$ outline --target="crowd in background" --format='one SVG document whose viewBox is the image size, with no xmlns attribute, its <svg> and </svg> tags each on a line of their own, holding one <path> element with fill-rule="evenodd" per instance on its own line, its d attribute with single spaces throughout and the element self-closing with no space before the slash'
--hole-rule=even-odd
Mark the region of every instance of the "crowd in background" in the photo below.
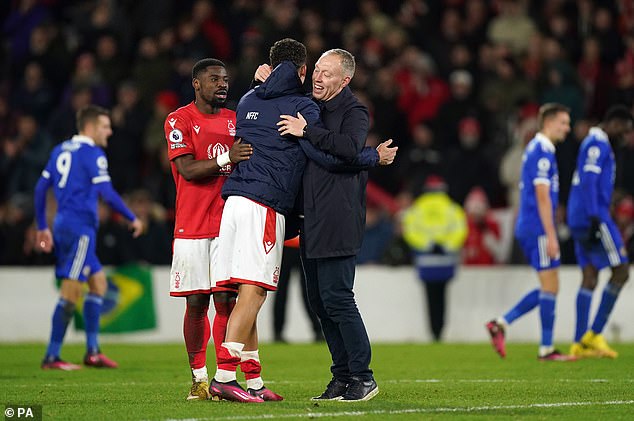
<svg viewBox="0 0 634 421">
<path fill-rule="evenodd" d="M 75 134 L 75 111 L 92 102 L 112 109 L 113 132 L 107 152 L 113 185 L 148 226 L 147 234 L 130 242 L 121 221 L 105 207 L 100 212 L 101 223 L 98 251 L 104 265 L 137 261 L 167 265 L 170 261 L 175 192 L 163 130 L 164 117 L 171 111 L 192 101 L 191 68 L 200 58 L 213 57 L 225 61 L 230 77 L 230 109 L 249 88 L 257 65 L 268 61 L 268 50 L 274 41 L 289 36 L 307 45 L 310 69 L 324 50 L 341 47 L 356 55 L 357 69 L 350 87 L 371 112 L 372 126 L 368 146 L 392 137 L 400 148 L 394 165 L 370 171 L 366 238 L 359 262 L 406 263 L 409 254 L 400 238 L 399 215 L 421 193 L 426 178 L 434 173 L 445 178 L 451 199 L 464 206 L 470 219 L 465 261 L 476 265 L 518 261 L 514 254 L 497 251 L 491 237 L 500 238 L 500 229 L 488 208 L 505 209 L 512 214 L 517 205 L 519 173 L 523 147 L 536 133 L 538 105 L 553 100 L 570 107 L 573 127 L 570 137 L 558 148 L 562 205 L 558 217 L 564 264 L 575 262 L 564 220 L 566 202 L 579 143 L 612 103 L 634 108 L 634 4 L 629 0 L 410 0 L 383 2 L 376 0 L 234 0 L 10 0 L 10 8 L 1 8 L 2 42 L 0 62 L 0 264 L 50 264 L 52 257 L 34 253 L 33 189 L 53 146 Z M 621 146 L 614 148 L 617 159 L 615 214 L 633 258 L 634 204 L 634 133 L 629 133 Z"/>
</svg>

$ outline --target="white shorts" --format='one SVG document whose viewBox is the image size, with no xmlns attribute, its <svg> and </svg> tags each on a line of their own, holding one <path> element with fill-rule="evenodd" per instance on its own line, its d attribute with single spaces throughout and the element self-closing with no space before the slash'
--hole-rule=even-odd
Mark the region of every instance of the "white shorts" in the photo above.
<svg viewBox="0 0 634 421">
<path fill-rule="evenodd" d="M 235 291 L 235 288 L 217 287 L 211 280 L 211 270 L 215 263 L 218 257 L 218 244 L 219 242 L 217 238 L 202 239 L 182 239 L 176 238 L 173 244 L 173 253 L 172 264 L 170 274 L 170 296 L 184 296 L 196 294 L 210 294 L 217 291 Z"/>
<path fill-rule="evenodd" d="M 212 269 L 212 280 L 216 282 L 217 286 L 233 286 L 239 284 L 253 284 L 272 291 L 276 290 L 279 277 L 283 249 L 285 226 L 285 217 L 274 210 L 251 200 L 240 196 L 230 196 L 226 201 L 221 221 L 219 237 L 218 259 Z"/>
</svg>

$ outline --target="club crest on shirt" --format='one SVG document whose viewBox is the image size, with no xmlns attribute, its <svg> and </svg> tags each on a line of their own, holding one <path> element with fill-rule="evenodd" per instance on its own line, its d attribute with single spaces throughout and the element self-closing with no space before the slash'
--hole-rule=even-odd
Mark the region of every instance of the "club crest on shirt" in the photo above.
<svg viewBox="0 0 634 421">
<path fill-rule="evenodd" d="M 228 120 L 228 126 L 227 124 L 228 131 L 231 136 L 235 136 L 236 132 L 236 128 L 232 120 Z"/>
<path fill-rule="evenodd" d="M 207 156 L 209 160 L 213 159 L 222 154 L 229 151 L 229 147 L 224 144 L 220 143 L 216 143 L 214 144 L 210 144 L 207 148 Z M 221 168 L 220 172 L 223 173 L 227 173 L 227 174 L 231 172 L 231 164 L 227 164 L 227 165 Z"/>
</svg>

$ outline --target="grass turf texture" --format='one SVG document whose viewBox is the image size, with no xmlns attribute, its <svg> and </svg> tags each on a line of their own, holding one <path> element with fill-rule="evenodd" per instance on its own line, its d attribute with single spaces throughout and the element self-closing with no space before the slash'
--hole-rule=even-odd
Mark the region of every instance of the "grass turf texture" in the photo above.
<svg viewBox="0 0 634 421">
<path fill-rule="evenodd" d="M 84 368 L 76 372 L 42 371 L 39 366 L 45 345 L 1 345 L 0 350 L 0 395 L 4 404 L 42 404 L 44 420 L 206 420 L 347 418 L 380 420 L 391 419 L 508 419 L 513 416 L 522 419 L 632 419 L 634 412 L 634 344 L 620 344 L 615 347 L 621 354 L 616 360 L 585 360 L 567 363 L 541 362 L 536 361 L 537 345 L 509 344 L 507 360 L 501 360 L 488 344 L 374 345 L 372 366 L 380 389 L 379 395 L 369 402 L 353 403 L 327 402 L 315 404 L 308 399 L 322 392 L 329 379 L 329 355 L 325 345 L 263 344 L 260 352 L 264 366 L 263 376 L 269 387 L 285 397 L 285 401 L 260 404 L 240 404 L 229 402 L 189 402 L 185 400 L 191 384 L 183 344 L 141 345 L 107 344 L 103 347 L 108 356 L 119 362 L 120 368 L 115 370 Z M 85 349 L 79 345 L 65 345 L 62 356 L 68 361 L 80 363 Z"/>
</svg>

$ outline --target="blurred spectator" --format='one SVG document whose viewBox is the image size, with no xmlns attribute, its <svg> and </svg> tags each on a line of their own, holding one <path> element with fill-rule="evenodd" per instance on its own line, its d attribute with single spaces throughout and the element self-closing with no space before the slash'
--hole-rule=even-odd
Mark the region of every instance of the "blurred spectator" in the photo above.
<svg viewBox="0 0 634 421">
<path fill-rule="evenodd" d="M 130 208 L 135 215 L 142 221 L 145 228 L 143 235 L 133 239 L 129 240 L 134 253 L 135 261 L 156 265 L 167 265 L 171 263 L 172 255 L 172 232 L 165 222 L 165 210 L 159 205 L 153 202 L 151 195 L 147 190 L 135 190 L 129 196 L 128 200 Z"/>
<path fill-rule="evenodd" d="M 394 77 L 399 88 L 398 107 L 406 114 L 410 130 L 419 123 L 428 121 L 436 117 L 439 108 L 449 97 L 449 89 L 447 83 L 435 75 L 435 65 L 431 57 L 415 47 L 407 47 L 399 59 L 399 69 Z"/>
<path fill-rule="evenodd" d="M 76 133 L 76 114 L 78 110 L 92 103 L 92 91 L 88 86 L 80 85 L 72 88 L 69 101 L 60 104 L 52 113 L 47 124 L 47 130 L 56 144 L 69 138 Z"/>
<path fill-rule="evenodd" d="M 168 86 L 171 74 L 170 67 L 170 62 L 166 53 L 160 50 L 157 41 L 151 37 L 143 37 L 138 44 L 138 48 L 132 70 L 132 76 L 137 84 L 141 98 L 148 102 L 153 98 L 158 91 L 164 89 Z"/>
<path fill-rule="evenodd" d="M 97 39 L 95 48 L 96 54 L 96 64 L 105 83 L 108 87 L 110 96 L 114 98 L 116 89 L 120 82 L 128 75 L 129 67 L 127 62 L 121 50 L 119 42 L 116 36 L 111 34 L 104 34 Z"/>
<path fill-rule="evenodd" d="M 88 52 L 84 52 L 77 57 L 75 63 L 75 67 L 69 83 L 64 91 L 63 98 L 68 98 L 76 87 L 85 87 L 91 90 L 92 98 L 93 103 L 106 107 L 110 105 L 112 101 L 110 89 L 104 81 L 97 66 L 94 54 Z"/>
<path fill-rule="evenodd" d="M 614 17 L 611 11 L 605 7 L 599 7 L 594 11 L 592 33 L 598 40 L 601 47 L 601 57 L 603 61 L 609 64 L 614 64 L 621 56 L 623 52 L 623 42 L 616 26 Z"/>
<path fill-rule="evenodd" d="M 427 299 L 427 306 L 431 330 L 435 342 L 441 339 L 444 325 L 446 300 L 446 286 L 453 277 L 460 260 L 460 253 L 467 234 L 467 227 L 464 212 L 460 206 L 452 201 L 447 194 L 447 186 L 442 178 L 432 175 L 426 180 L 423 194 L 416 199 L 410 208 L 406 209 L 403 218 L 403 237 L 412 249 L 418 274 L 425 287 Z"/>
<path fill-rule="evenodd" d="M 412 134 L 412 145 L 402 150 L 397 156 L 394 164 L 400 172 L 400 178 L 404 184 L 401 190 L 412 198 L 417 197 L 422 193 L 422 187 L 428 177 L 432 174 L 439 174 L 441 170 L 442 157 L 436 146 L 433 132 L 429 127 L 421 123 L 414 127 Z"/>
<path fill-rule="evenodd" d="M 143 151 L 148 165 L 145 172 L 146 174 L 153 171 L 159 164 L 162 157 L 162 152 L 165 148 L 164 125 L 165 119 L 169 113 L 175 111 L 180 106 L 178 97 L 174 91 L 165 90 L 160 92 L 156 95 L 153 107 L 153 112 L 145 128 L 143 139 Z"/>
<path fill-rule="evenodd" d="M 36 0 L 18 0 L 15 7 L 11 11 L 3 24 L 3 32 L 7 38 L 12 60 L 19 61 L 25 57 L 28 53 L 29 47 L 29 40 L 32 32 L 36 26 L 46 20 L 49 14 L 47 8 L 41 4 Z"/>
<path fill-rule="evenodd" d="M 614 75 L 611 67 L 601 61 L 600 52 L 600 45 L 597 39 L 593 37 L 588 37 L 583 42 L 582 56 L 577 66 L 577 71 L 585 99 L 584 104 L 583 115 L 588 117 L 601 118 L 605 113 L 609 104 L 609 95 L 612 90 L 614 83 Z"/>
<path fill-rule="evenodd" d="M 449 188 L 449 196 L 458 203 L 464 203 L 466 196 L 473 187 L 481 186 L 489 198 L 494 198 L 498 189 L 497 166 L 489 157 L 482 143 L 482 130 L 479 121 L 472 117 L 465 117 L 458 122 L 458 135 L 457 146 L 450 148 L 445 155 L 444 164 L 444 172 Z"/>
<path fill-rule="evenodd" d="M 143 148 L 143 136 L 148 120 L 148 113 L 144 105 L 140 101 L 140 95 L 136 83 L 127 80 L 119 86 L 117 93 L 117 101 L 112 110 L 111 115 L 113 134 L 108 142 L 107 155 L 113 186 L 119 191 L 130 191 L 140 186 L 142 170 L 144 166 L 141 159 Z"/>
<path fill-rule="evenodd" d="M 536 30 L 535 24 L 529 16 L 527 16 L 525 8 L 525 2 L 520 0 L 500 0 L 497 2 L 498 8 L 498 15 L 491 20 L 488 30 L 488 38 L 494 43 L 507 47 L 513 55 L 518 56 L 526 51 L 530 37 Z"/>
<path fill-rule="evenodd" d="M 33 206 L 31 197 L 26 194 L 20 193 L 12 196 L 4 205 L 0 206 L 0 264 L 25 265 L 29 263 L 29 257 L 32 253 L 32 244 L 27 241 L 26 236 L 28 228 L 32 223 L 33 217 Z"/>
<path fill-rule="evenodd" d="M 501 236 L 500 227 L 498 223 L 490 212 L 488 200 L 485 193 L 480 187 L 476 186 L 470 192 L 465 201 L 464 209 L 467 217 L 468 231 L 462 254 L 462 263 L 468 265 L 491 265 L 499 262 L 500 251 L 499 247 Z"/>
<path fill-rule="evenodd" d="M 12 196 L 17 193 L 31 194 L 43 168 L 46 164 L 52 143 L 47 134 L 39 128 L 37 121 L 31 115 L 23 115 L 17 118 L 17 127 L 15 135 L 1 140 L 3 152 L 0 156 L 0 173 L 6 181 L 6 194 Z"/>
<path fill-rule="evenodd" d="M 25 68 L 23 78 L 20 85 L 16 88 L 13 94 L 12 106 L 21 111 L 34 117 L 39 125 L 43 125 L 47 122 L 51 111 L 55 104 L 56 93 L 45 78 L 42 68 L 38 62 L 30 62 Z"/>
<path fill-rule="evenodd" d="M 444 149 L 455 146 L 454 142 L 458 139 L 457 123 L 464 118 L 469 117 L 473 117 L 478 118 L 480 113 L 476 98 L 473 94 L 473 79 L 470 73 L 464 70 L 456 70 L 449 75 L 451 94 L 451 98 L 440 107 L 437 118 L 435 122 L 437 137 L 440 141 L 440 145 Z"/>
</svg>

